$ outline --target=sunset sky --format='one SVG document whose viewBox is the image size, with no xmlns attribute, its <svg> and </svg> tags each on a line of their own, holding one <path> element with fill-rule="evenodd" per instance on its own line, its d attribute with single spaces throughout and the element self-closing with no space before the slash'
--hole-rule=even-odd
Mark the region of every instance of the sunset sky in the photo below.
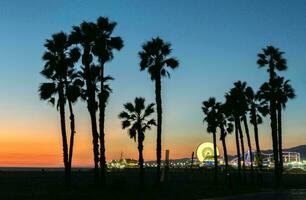
<svg viewBox="0 0 306 200">
<path fill-rule="evenodd" d="M 55 108 L 39 99 L 38 92 L 39 84 L 45 80 L 39 74 L 44 64 L 41 58 L 44 51 L 43 43 L 54 33 L 61 31 L 70 32 L 73 25 L 78 25 L 83 21 L 94 21 L 100 16 L 106 16 L 119 23 L 113 35 L 122 36 L 125 46 L 120 52 L 116 52 L 114 60 L 106 66 L 106 73 L 116 78 L 111 84 L 113 92 L 109 100 L 106 119 L 106 150 L 107 160 L 119 158 L 122 151 L 125 158 L 137 158 L 137 147 L 135 142 L 129 138 L 126 131 L 122 130 L 118 115 L 127 101 L 131 101 L 137 96 L 143 96 L 150 102 L 154 102 L 154 86 L 147 72 L 140 72 L 138 54 L 143 43 L 153 37 L 158 36 L 172 43 L 173 55 L 179 59 L 180 67 L 171 73 L 171 79 L 164 79 L 162 84 L 163 112 L 163 150 L 170 149 L 170 158 L 189 157 L 201 142 L 212 140 L 202 122 L 201 102 L 212 96 L 223 102 L 225 92 L 229 90 L 236 80 L 246 81 L 256 90 L 269 77 L 264 69 L 258 69 L 256 62 L 258 53 L 267 45 L 273 45 L 286 52 L 284 56 L 288 61 L 288 70 L 282 74 L 291 80 L 298 98 L 289 102 L 284 114 L 284 147 L 306 144 L 306 1 L 302 0 L 285 1 L 281 0 L 258 1 L 246 0 L 221 1 L 207 0 L 147 1 L 137 0 L 111 1 L 61 0 L 46 1 L 0 0 L 0 89 L 1 93 L 0 104 L 0 166 L 62 166 L 62 153 L 59 114 Z M 75 106 L 77 135 L 75 143 L 74 166 L 93 166 L 90 125 L 90 121 L 85 102 L 80 101 Z M 144 153 L 145 160 L 155 160 L 155 150 L 156 128 L 146 134 Z M 271 139 L 268 118 L 260 128 L 261 149 L 271 148 Z M 230 135 L 227 139 L 230 154 L 235 154 L 234 136 Z"/>
</svg>

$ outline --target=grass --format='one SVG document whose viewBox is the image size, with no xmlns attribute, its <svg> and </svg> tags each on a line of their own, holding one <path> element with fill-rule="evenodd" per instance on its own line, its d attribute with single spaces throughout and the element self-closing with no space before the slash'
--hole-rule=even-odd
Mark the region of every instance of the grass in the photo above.
<svg viewBox="0 0 306 200">
<path fill-rule="evenodd" d="M 273 172 L 268 172 L 263 173 L 263 182 L 261 185 L 257 179 L 252 181 L 249 172 L 247 175 L 247 181 L 240 183 L 237 180 L 237 174 L 233 173 L 231 187 L 224 183 L 224 175 L 220 174 L 218 183 L 216 186 L 213 181 L 213 172 L 209 170 L 199 169 L 170 169 L 167 182 L 162 184 L 160 188 L 154 187 L 155 173 L 155 169 L 146 169 L 145 178 L 146 182 L 142 189 L 139 191 L 138 178 L 138 169 L 127 169 L 108 172 L 107 177 L 107 185 L 103 187 L 93 185 L 93 172 L 85 170 L 73 171 L 72 185 L 69 189 L 64 186 L 64 172 L 57 171 L 13 172 L 0 172 L 0 199 L 42 199 L 47 200 L 54 199 L 58 200 L 65 199 L 65 200 L 72 199 L 76 200 L 81 199 L 89 200 L 90 199 L 145 199 L 176 199 L 197 199 L 222 196 L 225 196 L 262 191 L 268 191 L 273 189 Z M 294 188 L 306 188 L 306 174 L 284 174 L 281 189 Z"/>
</svg>

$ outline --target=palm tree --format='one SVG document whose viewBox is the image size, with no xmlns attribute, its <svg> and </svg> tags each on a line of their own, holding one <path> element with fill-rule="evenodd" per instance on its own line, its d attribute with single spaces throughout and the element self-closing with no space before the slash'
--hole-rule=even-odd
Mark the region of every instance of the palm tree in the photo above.
<svg viewBox="0 0 306 200">
<path fill-rule="evenodd" d="M 83 47 L 82 58 L 82 63 L 83 65 L 82 70 L 84 80 L 86 87 L 85 91 L 85 95 L 87 103 L 87 108 L 89 112 L 91 120 L 91 125 L 93 141 L 94 166 L 94 173 L 95 183 L 98 183 L 99 179 L 99 134 L 97 128 L 96 116 L 96 112 L 98 107 L 96 99 L 96 81 L 92 80 L 92 76 L 98 76 L 92 73 L 95 72 L 100 72 L 92 69 L 92 60 L 93 62 L 92 50 L 96 37 L 96 26 L 94 23 L 84 22 L 78 26 L 74 26 L 72 31 L 69 37 L 69 41 L 73 44 L 79 45 Z"/>
<path fill-rule="evenodd" d="M 251 87 L 247 87 L 245 91 L 245 95 L 246 95 L 249 106 L 250 123 L 253 125 L 254 131 L 255 144 L 256 148 L 256 152 L 255 161 L 256 161 L 260 171 L 262 170 L 262 163 L 261 152 L 259 143 L 258 126 L 258 125 L 262 123 L 262 116 L 266 116 L 268 113 L 268 107 L 266 103 L 262 103 L 264 104 L 258 102 L 258 95 L 254 93 L 253 89 Z"/>
<path fill-rule="evenodd" d="M 216 102 L 215 98 L 211 97 L 208 100 L 203 102 L 202 105 L 202 110 L 205 116 L 203 122 L 205 123 L 206 121 L 207 125 L 207 131 L 208 133 L 212 133 L 213 137 L 214 155 L 214 180 L 216 184 L 218 181 L 218 161 L 217 154 L 216 135 L 217 127 L 219 126 L 218 111 L 220 104 L 219 102 Z"/>
<path fill-rule="evenodd" d="M 72 163 L 73 151 L 74 141 L 74 137 L 76 132 L 75 127 L 75 117 L 72 104 L 76 102 L 80 96 L 81 98 L 82 88 L 84 84 L 84 83 L 80 78 L 79 74 L 73 69 L 69 69 L 71 70 L 68 70 L 68 76 L 65 81 L 66 93 L 69 108 L 70 116 L 70 126 L 71 132 L 69 150 L 69 167 L 71 170 Z M 79 51 L 77 52 L 73 52 L 72 50 L 71 57 L 80 57 L 80 55 Z"/>
<path fill-rule="evenodd" d="M 286 70 L 287 68 L 287 64 L 286 59 L 282 57 L 284 53 L 279 50 L 279 49 L 272 46 L 267 46 L 263 51 L 263 52 L 258 54 L 258 58 L 257 62 L 260 68 L 265 67 L 267 66 L 267 70 L 269 74 L 269 81 L 270 85 L 274 80 L 276 76 L 276 70 L 281 71 Z M 276 104 L 276 100 L 273 95 L 274 90 L 271 90 L 270 93 L 269 103 L 271 123 L 270 122 L 271 128 L 272 137 L 274 160 L 274 166 L 275 180 L 277 185 L 279 185 L 280 181 L 279 170 L 278 147 L 277 128 Z"/>
<path fill-rule="evenodd" d="M 238 160 L 238 168 L 239 178 L 240 176 L 240 172 L 241 168 L 240 163 L 242 157 L 242 164 L 244 181 L 246 179 L 245 168 L 245 160 L 244 155 L 245 157 L 244 143 L 242 130 L 241 126 L 241 122 L 245 114 L 247 109 L 247 105 L 243 91 L 246 86 L 245 82 L 238 81 L 234 83 L 234 87 L 225 95 L 226 101 L 226 103 L 225 103 L 229 113 L 231 113 L 234 119 L 235 127 L 236 140 L 236 144 Z M 241 152 L 242 156 L 240 158 L 240 153 L 239 146 L 238 137 L 240 137 Z"/>
<path fill-rule="evenodd" d="M 63 159 L 65 170 L 65 176 L 66 184 L 70 185 L 72 156 L 73 144 L 70 145 L 70 149 L 68 153 L 68 147 L 66 127 L 65 112 L 65 104 L 67 99 L 71 107 L 70 111 L 70 115 L 73 115 L 71 103 L 76 101 L 78 97 L 77 93 L 72 94 L 71 87 L 78 87 L 77 81 L 76 81 L 71 72 L 72 72 L 74 65 L 78 60 L 80 56 L 79 49 L 75 48 L 70 49 L 70 44 L 69 44 L 67 35 L 62 32 L 58 32 L 60 33 L 53 34 L 51 39 L 46 40 L 45 46 L 47 49 L 43 56 L 45 63 L 44 67 L 41 73 L 50 82 L 42 83 L 39 88 L 39 95 L 42 100 L 47 100 L 54 105 L 56 103 L 57 107 L 60 111 L 60 118 L 62 139 L 63 151 Z M 71 126 L 71 130 L 70 141 L 73 141 L 75 131 L 74 126 Z M 71 124 L 75 125 L 74 124 L 74 119 L 72 119 Z M 67 79 L 74 80 L 68 83 Z"/>
<path fill-rule="evenodd" d="M 252 179 L 254 178 L 254 174 L 253 159 L 252 149 L 250 136 L 247 119 L 247 112 L 249 112 L 250 108 L 249 109 L 248 95 L 247 97 L 248 93 L 247 88 L 248 88 L 246 82 L 242 82 L 242 83 L 239 81 L 235 83 L 235 87 L 242 92 L 240 96 L 241 100 L 243 106 L 242 106 L 244 110 L 243 111 L 242 120 L 244 125 L 245 131 L 247 138 L 248 150 L 249 148 L 250 162 Z"/>
<path fill-rule="evenodd" d="M 112 33 L 117 23 L 115 22 L 110 22 L 108 18 L 104 17 L 98 17 L 96 25 L 97 29 L 96 30 L 96 37 L 94 45 L 92 49 L 95 56 L 97 56 L 100 66 L 101 70 L 100 71 L 100 84 L 99 105 L 99 127 L 100 133 L 99 137 L 100 143 L 100 157 L 101 175 L 102 183 L 106 182 L 105 181 L 106 160 L 105 153 L 105 133 L 104 129 L 105 121 L 105 111 L 107 98 L 110 93 L 104 93 L 104 79 L 105 81 L 104 72 L 104 67 L 105 63 L 111 61 L 113 58 L 113 50 L 120 50 L 123 46 L 123 40 L 119 37 L 112 37 Z"/>
<path fill-rule="evenodd" d="M 124 129 L 128 129 L 128 133 L 130 137 L 131 138 L 138 142 L 139 160 L 140 173 L 139 180 L 140 186 L 143 186 L 144 180 L 144 170 L 143 163 L 144 165 L 143 152 L 143 143 L 145 138 L 145 134 L 144 134 L 147 129 L 151 129 L 151 127 L 156 125 L 155 119 L 149 117 L 155 112 L 154 109 L 154 104 L 152 103 L 146 106 L 145 105 L 145 99 L 141 97 L 136 97 L 134 101 L 134 104 L 130 102 L 125 104 L 124 105 L 124 111 L 123 111 L 119 114 L 119 118 L 122 119 L 122 128 Z"/>
<path fill-rule="evenodd" d="M 218 116 L 218 126 L 220 130 L 220 139 L 222 142 L 223 150 L 224 154 L 225 166 L 225 176 L 227 181 L 227 179 L 229 174 L 228 161 L 227 148 L 225 139 L 228 133 L 229 134 L 233 132 L 233 130 L 234 126 L 232 122 L 233 120 L 231 117 L 226 115 L 226 109 L 227 109 L 225 104 L 220 104 L 220 105 L 217 112 Z"/>
<path fill-rule="evenodd" d="M 278 131 L 278 144 L 279 152 L 280 174 L 282 174 L 283 170 L 283 165 L 282 146 L 282 109 L 285 109 L 286 107 L 286 103 L 287 103 L 289 99 L 291 99 L 295 98 L 295 92 L 291 85 L 289 80 L 284 80 L 284 77 L 279 77 L 275 78 L 275 85 L 273 85 L 276 89 L 276 103 L 277 111 Z"/>
<path fill-rule="evenodd" d="M 234 121 L 235 133 L 236 150 L 237 154 L 238 175 L 239 180 L 241 176 L 241 157 L 240 148 L 239 137 L 238 124 L 239 120 L 235 119 L 239 116 L 237 116 L 233 106 L 235 102 L 230 92 L 229 92 L 225 94 L 226 101 L 223 106 L 223 111 L 226 116 Z"/>
<path fill-rule="evenodd" d="M 157 146 L 156 150 L 157 158 L 157 178 L 156 182 L 158 186 L 160 183 L 160 177 L 161 173 L 160 169 L 161 165 L 161 145 L 162 123 L 162 110 L 161 87 L 161 77 L 170 77 L 170 73 L 168 72 L 167 67 L 173 69 L 178 68 L 179 64 L 178 60 L 172 57 L 169 57 L 172 51 L 170 43 L 165 42 L 160 38 L 158 37 L 151 40 L 142 45 L 142 50 L 139 54 L 141 60 L 140 63 L 140 67 L 141 71 L 147 69 L 151 76 L 151 80 L 155 81 L 155 92 L 157 111 Z"/>
</svg>

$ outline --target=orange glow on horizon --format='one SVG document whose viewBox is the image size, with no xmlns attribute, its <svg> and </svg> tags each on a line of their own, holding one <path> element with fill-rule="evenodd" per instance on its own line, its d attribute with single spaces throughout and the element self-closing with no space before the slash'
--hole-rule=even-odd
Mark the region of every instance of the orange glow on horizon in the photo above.
<svg viewBox="0 0 306 200">
<path fill-rule="evenodd" d="M 12 132 L 0 135 L 0 167 L 63 167 L 61 135 L 59 130 L 39 129 L 28 128 L 29 132 L 19 132 L 19 128 L 11 128 Z M 171 135 L 165 131 L 163 138 L 163 158 L 165 149 L 170 149 L 170 159 L 183 158 L 190 158 L 192 151 L 195 151 L 199 144 L 207 141 L 211 141 L 211 135 L 202 133 L 190 136 L 186 135 Z M 120 158 L 121 152 L 123 152 L 123 157 L 137 159 L 138 157 L 137 144 L 127 136 L 127 132 L 122 130 L 120 128 L 111 128 L 115 131 L 106 134 L 106 155 L 107 161 Z M 88 127 L 80 127 L 78 132 L 75 137 L 75 142 L 73 160 L 73 167 L 93 167 L 93 157 L 91 139 L 91 135 Z M 144 144 L 144 157 L 146 161 L 156 159 L 155 130 L 153 130 L 147 134 Z M 228 136 L 227 141 L 227 146 L 229 154 L 234 155 L 236 151 L 235 146 L 234 134 Z M 267 139 L 261 140 L 261 145 L 262 149 L 271 149 L 270 137 L 268 134 Z M 299 142 L 298 140 L 290 139 L 285 135 L 287 143 L 290 147 Z M 218 140 L 218 145 L 221 155 L 223 154 L 221 144 Z M 42 124 L 41 127 L 46 126 Z"/>
</svg>

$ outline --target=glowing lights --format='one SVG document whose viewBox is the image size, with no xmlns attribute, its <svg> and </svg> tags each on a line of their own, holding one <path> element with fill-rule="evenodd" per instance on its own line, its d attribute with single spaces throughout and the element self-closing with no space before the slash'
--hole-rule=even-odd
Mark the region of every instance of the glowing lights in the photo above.
<svg viewBox="0 0 306 200">
<path fill-rule="evenodd" d="M 209 161 L 213 161 L 214 159 L 214 147 L 213 143 L 208 142 L 204 142 L 206 143 L 203 143 L 198 146 L 196 154 L 198 159 L 200 162 Z M 216 151 L 218 157 L 219 155 L 219 151 L 217 147 L 216 146 Z"/>
</svg>

